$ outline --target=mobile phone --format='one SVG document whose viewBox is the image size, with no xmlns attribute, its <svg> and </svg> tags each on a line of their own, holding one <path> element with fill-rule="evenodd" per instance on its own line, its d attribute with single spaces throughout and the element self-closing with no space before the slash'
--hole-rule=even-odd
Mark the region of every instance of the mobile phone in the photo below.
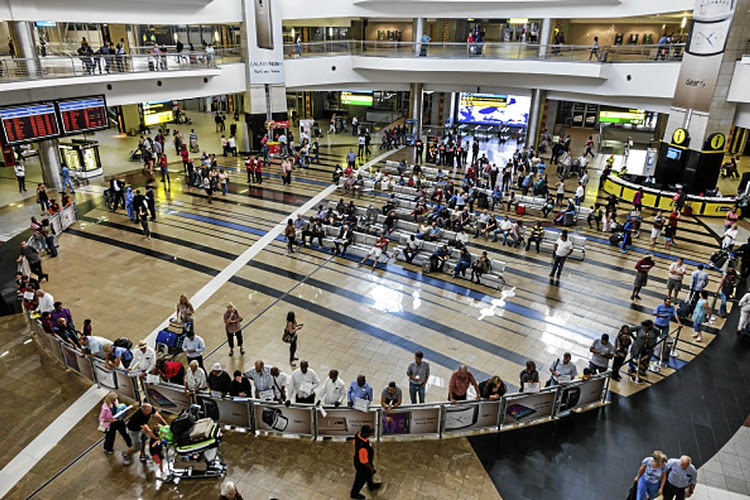
<svg viewBox="0 0 750 500">
<path fill-rule="evenodd" d="M 272 50 L 274 49 L 273 35 L 273 25 L 272 21 L 270 0 L 254 0 L 255 12 L 256 36 L 257 47 L 265 49 Z"/>
</svg>

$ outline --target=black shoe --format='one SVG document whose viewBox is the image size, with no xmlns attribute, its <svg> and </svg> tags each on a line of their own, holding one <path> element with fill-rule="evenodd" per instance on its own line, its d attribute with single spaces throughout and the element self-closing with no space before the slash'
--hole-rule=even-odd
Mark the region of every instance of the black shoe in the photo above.
<svg viewBox="0 0 750 500">
<path fill-rule="evenodd" d="M 106 453 L 104 454 L 110 455 L 114 454 L 114 451 L 112 450 L 104 449 L 102 450 Z"/>
<path fill-rule="evenodd" d="M 376 490 L 382 487 L 382 483 L 373 483 L 373 484 L 368 486 L 368 489 L 371 490 Z"/>
<path fill-rule="evenodd" d="M 360 494 L 350 494 L 350 498 L 355 499 L 365 499 L 366 497 L 364 495 Z"/>
</svg>

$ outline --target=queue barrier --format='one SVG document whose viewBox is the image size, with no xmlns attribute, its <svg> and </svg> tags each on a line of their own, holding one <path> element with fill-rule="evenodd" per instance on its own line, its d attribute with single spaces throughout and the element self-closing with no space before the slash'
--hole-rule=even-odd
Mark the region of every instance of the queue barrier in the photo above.
<svg viewBox="0 0 750 500">
<path fill-rule="evenodd" d="M 232 398 L 201 391 L 187 396 L 182 386 L 168 383 L 153 384 L 130 376 L 122 369 L 107 370 L 102 360 L 85 355 L 69 344 L 43 331 L 38 320 L 31 318 L 31 330 L 38 342 L 54 358 L 86 379 L 123 397 L 135 401 L 147 401 L 160 411 L 176 414 L 194 404 L 198 404 L 213 418 L 221 424 L 244 429 L 256 433 L 317 438 L 339 438 L 352 437 L 365 423 L 374 428 L 377 440 L 413 436 L 447 437 L 479 433 L 508 431 L 527 426 L 551 421 L 606 404 L 609 390 L 609 373 L 599 374 L 586 381 L 576 380 L 562 385 L 544 388 L 537 392 L 508 394 L 497 400 L 468 401 L 451 404 L 447 402 L 404 405 L 390 412 L 376 405 L 365 411 L 348 407 L 321 407 L 295 404 L 287 405 L 251 398 Z"/>
</svg>

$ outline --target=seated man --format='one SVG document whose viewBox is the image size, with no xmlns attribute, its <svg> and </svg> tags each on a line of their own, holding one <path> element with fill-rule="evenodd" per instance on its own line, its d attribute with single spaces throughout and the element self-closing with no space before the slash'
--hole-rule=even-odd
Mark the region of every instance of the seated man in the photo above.
<svg viewBox="0 0 750 500">
<path fill-rule="evenodd" d="M 318 246 L 322 248 L 324 247 L 323 242 L 323 237 L 326 235 L 321 222 L 319 219 L 315 219 L 310 223 L 308 224 L 302 234 L 303 245 L 312 244 L 313 239 L 316 238 L 318 239 Z M 309 243 L 305 243 L 305 238 L 309 238 Z"/>
<path fill-rule="evenodd" d="M 388 244 L 388 241 L 385 236 L 385 233 L 381 233 L 379 237 L 376 241 L 373 247 L 368 252 L 360 263 L 360 264 L 364 264 L 372 255 L 373 261 L 372 269 L 374 269 L 378 263 L 379 257 L 385 253 L 387 258 L 388 257 L 386 252 Z"/>
<path fill-rule="evenodd" d="M 406 262 L 411 263 L 419 251 L 422 247 L 422 241 L 418 239 L 412 233 L 407 240 L 403 251 Z"/>
<path fill-rule="evenodd" d="M 474 232 L 474 238 L 478 237 L 481 231 L 485 229 L 487 224 L 492 216 L 486 208 L 478 217 L 475 225 Z"/>
<path fill-rule="evenodd" d="M 494 232 L 499 228 L 497 217 L 491 216 L 485 227 L 481 232 L 485 239 L 488 239 L 491 232 L 494 236 Z"/>
<path fill-rule="evenodd" d="M 333 252 L 334 254 L 338 254 L 342 256 L 345 254 L 348 247 L 353 242 L 354 234 L 352 230 L 349 225 L 344 225 L 340 230 L 338 235 L 334 242 L 335 248 Z"/>
<path fill-rule="evenodd" d="M 498 229 L 493 232 L 493 237 L 492 241 L 494 242 L 498 241 L 498 234 L 503 234 L 503 244 L 505 245 L 507 241 L 507 235 L 511 229 L 513 224 L 511 220 L 506 215 L 500 224 Z"/>
<path fill-rule="evenodd" d="M 432 226 L 427 223 L 428 222 L 424 222 L 418 227 L 418 231 L 415 237 L 421 240 L 427 239 L 426 238 L 426 237 Z"/>
<path fill-rule="evenodd" d="M 395 211 L 391 210 L 386 218 L 384 222 L 384 229 L 386 234 L 390 234 L 394 232 L 396 228 L 396 224 L 398 220 L 398 218 Z"/>
<path fill-rule="evenodd" d="M 447 245 L 443 245 L 437 247 L 430 258 L 432 270 L 442 270 L 446 261 L 450 258 L 451 252 Z"/>
<path fill-rule="evenodd" d="M 532 242 L 536 243 L 535 244 L 537 253 L 541 252 L 540 251 L 540 244 L 543 238 L 544 234 L 544 229 L 542 225 L 541 221 L 537 221 L 537 223 L 532 227 L 531 232 L 527 240 L 526 247 L 526 251 L 528 251 Z"/>
<path fill-rule="evenodd" d="M 471 223 L 471 216 L 468 209 L 462 210 L 457 219 L 457 222 L 455 228 L 456 230 L 460 230 Z"/>
<path fill-rule="evenodd" d="M 510 240 L 508 244 L 512 247 L 519 247 L 523 240 L 523 223 L 519 220 L 514 221 L 510 231 L 508 233 L 506 239 Z M 504 245 L 506 240 L 504 238 Z"/>
<path fill-rule="evenodd" d="M 492 201 L 492 206 L 491 208 L 494 212 L 495 206 L 499 202 L 502 206 L 503 200 L 503 192 L 500 187 L 499 185 L 496 185 L 492 193 L 491 197 Z"/>
<path fill-rule="evenodd" d="M 443 231 L 438 226 L 436 222 L 433 222 L 424 239 L 428 241 L 437 241 L 441 239 L 443 235 Z"/>
</svg>

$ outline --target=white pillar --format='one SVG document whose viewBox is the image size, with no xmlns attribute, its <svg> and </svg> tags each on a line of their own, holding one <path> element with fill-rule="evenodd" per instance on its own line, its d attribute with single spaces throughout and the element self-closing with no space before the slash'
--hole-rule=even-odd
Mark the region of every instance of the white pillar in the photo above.
<svg viewBox="0 0 750 500">
<path fill-rule="evenodd" d="M 411 118 L 417 121 L 416 122 L 415 133 L 417 137 L 421 137 L 422 133 L 423 109 L 423 83 L 410 83 L 410 98 Z"/>
<path fill-rule="evenodd" d="M 37 142 L 37 145 L 42 171 L 43 180 L 47 188 L 53 188 L 59 190 L 62 188 L 61 170 L 61 163 L 59 153 L 59 142 L 56 138 Z"/>
<path fill-rule="evenodd" d="M 545 91 L 538 89 L 532 89 L 531 102 L 531 106 L 529 112 L 529 120 L 528 124 L 526 142 L 528 147 L 535 148 L 540 130 L 539 128 L 541 119 L 545 96 Z"/>
<path fill-rule="evenodd" d="M 41 77 L 41 68 L 34 40 L 34 36 L 29 22 L 21 21 L 9 21 L 8 23 L 16 51 L 16 57 L 23 60 L 18 63 L 19 70 L 31 77 Z"/>
<path fill-rule="evenodd" d="M 550 42 L 551 33 L 552 27 L 552 18 L 546 18 L 541 20 L 541 30 L 539 40 L 539 50 L 538 54 L 540 59 L 546 59 L 548 52 L 548 46 Z"/>
<path fill-rule="evenodd" d="M 416 18 L 415 21 L 414 35 L 415 49 L 415 55 L 419 56 L 421 51 L 421 40 L 423 33 L 424 35 L 424 30 L 425 18 Z"/>
</svg>

